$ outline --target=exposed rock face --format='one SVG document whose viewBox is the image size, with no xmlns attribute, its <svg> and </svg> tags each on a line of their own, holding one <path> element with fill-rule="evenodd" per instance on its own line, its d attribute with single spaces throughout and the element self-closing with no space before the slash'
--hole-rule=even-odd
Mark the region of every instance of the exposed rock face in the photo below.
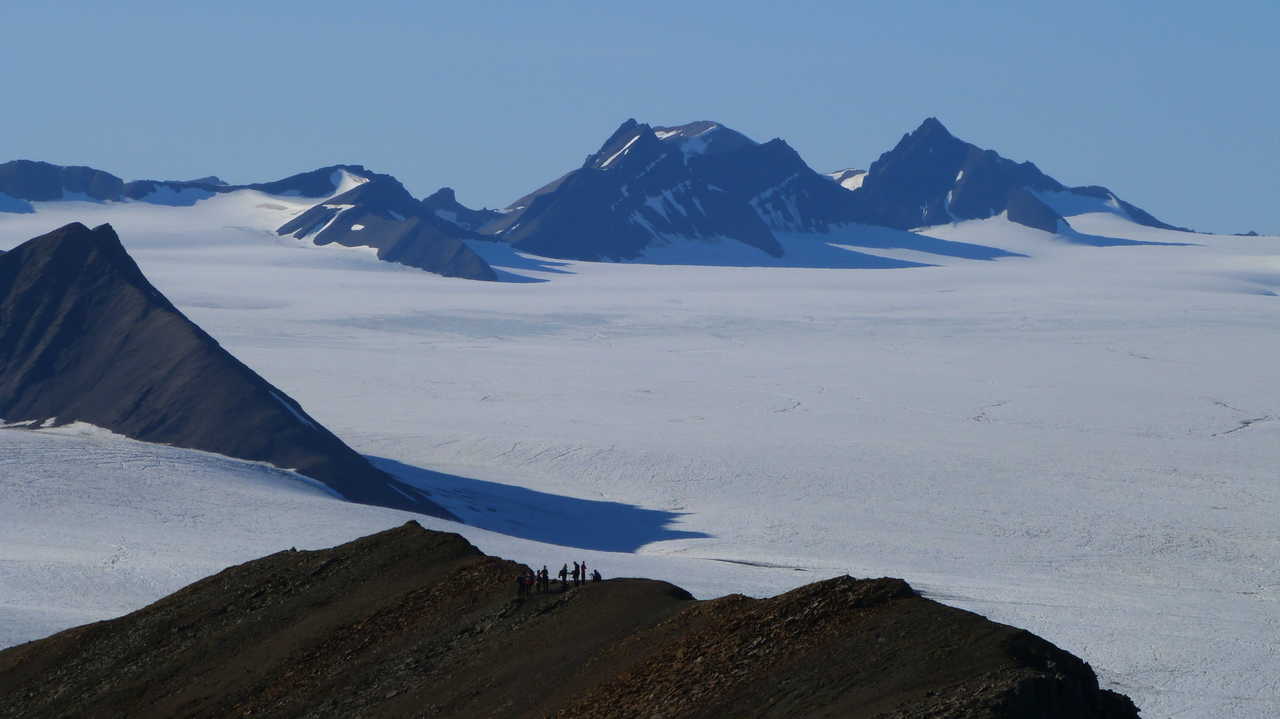
<svg viewBox="0 0 1280 719">
<path fill-rule="evenodd" d="M 490 265 L 465 244 L 464 239 L 475 239 L 477 235 L 441 218 L 414 199 L 400 183 L 390 176 L 374 174 L 367 181 L 308 210 L 279 228 L 277 232 L 301 238 L 311 237 L 316 245 L 336 243 L 348 246 L 365 246 L 375 248 L 379 259 L 396 262 L 452 277 L 496 281 L 497 275 Z"/>
<path fill-rule="evenodd" d="M 647 247 L 677 238 L 710 241 L 732 240 L 746 244 L 776 257 L 783 253 L 774 231 L 822 231 L 853 221 L 853 205 L 845 191 L 808 167 L 782 139 L 761 144 L 717 123 L 704 121 L 676 127 L 652 127 L 629 119 L 578 169 L 514 203 L 503 216 L 483 228 L 522 250 L 555 257 L 582 259 L 628 259 L 640 256 Z"/>
<path fill-rule="evenodd" d="M 652 127 L 629 119 L 580 168 L 519 199 L 480 230 L 510 243 L 517 249 L 551 257 L 592 260 L 625 260 L 644 256 L 647 250 L 679 241 L 713 243 L 738 242 L 778 259 L 785 254 L 777 233 L 824 234 L 840 230 L 842 244 L 879 248 L 890 247 L 987 260 L 1011 254 L 1000 249 L 960 243 L 945 245 L 911 233 L 865 232 L 859 227 L 859 204 L 852 192 L 809 168 L 792 148 L 778 138 L 762 144 L 717 123 L 702 121 L 674 127 Z"/>
<path fill-rule="evenodd" d="M 0 164 L 0 192 L 18 199 L 30 201 L 46 201 L 61 200 L 68 196 L 82 196 L 95 200 L 118 200 L 123 196 L 124 182 L 119 178 L 106 172 L 83 166 L 59 166 L 48 163 L 25 160 L 16 160 Z"/>
<path fill-rule="evenodd" d="M 266 462 L 317 479 L 349 500 L 444 516 L 449 514 L 417 490 L 380 471 L 305 413 L 299 404 L 226 352 L 216 341 L 190 321 L 147 281 L 108 224 L 91 230 L 77 222 L 27 242 L 0 257 L 0 418 L 13 422 L 65 424 L 81 420 L 139 440 L 208 451 L 242 459 Z"/>
<path fill-rule="evenodd" d="M 1018 163 L 954 137 L 936 118 L 928 118 L 914 131 L 904 136 L 898 144 L 872 164 L 862 184 L 853 192 L 858 204 L 857 217 L 865 223 L 905 229 L 942 224 L 960 220 L 987 218 L 1004 212 L 1017 191 L 1044 192 L 1064 192 L 1106 199 L 1114 196 L 1102 187 L 1067 188 L 1029 162 Z M 1141 224 L 1168 229 L 1179 229 L 1163 223 L 1141 209 L 1117 199 L 1130 219 Z M 1018 194 L 1019 216 L 1028 217 L 1025 194 Z M 1037 210 L 1034 219 L 1043 230 L 1044 215 Z"/>
<path fill-rule="evenodd" d="M 361 165 L 332 165 L 297 174 L 273 182 L 230 185 L 213 176 L 190 181 L 141 180 L 125 183 L 124 196 L 130 199 L 156 203 L 158 195 L 162 198 L 177 193 L 204 199 L 219 193 L 227 193 L 243 190 L 254 190 L 269 194 L 309 198 L 321 198 L 331 196 L 338 190 L 344 173 L 359 178 L 368 178 L 374 175 Z M 170 204 L 161 198 L 160 204 Z"/>
<path fill-rule="evenodd" d="M 340 173 L 344 171 L 360 177 L 373 175 L 359 165 L 335 165 L 297 174 L 274 182 L 239 185 L 228 185 L 218 178 L 212 176 L 191 181 L 145 180 L 125 182 L 111 173 L 87 167 L 54 165 L 44 162 L 18 160 L 0 164 L 0 192 L 13 198 L 29 201 L 52 201 L 75 198 L 103 201 L 139 200 L 148 201 L 157 193 L 167 196 L 176 193 L 187 193 L 204 199 L 214 194 L 245 189 L 251 189 L 273 194 L 307 197 L 326 197 L 337 190 Z M 0 211 L 14 211 L 1 207 Z"/>
<path fill-rule="evenodd" d="M 445 220 L 468 230 L 475 231 L 501 217 L 503 213 L 493 210 L 485 209 L 475 210 L 468 208 L 457 201 L 454 190 L 448 187 L 444 187 L 422 200 L 422 204 L 426 210 Z"/>
<path fill-rule="evenodd" d="M 835 578 L 761 601 L 737 595 L 701 602 L 666 582 L 622 578 L 517 600 L 514 580 L 522 566 L 483 555 L 458 535 L 427 531 L 411 523 L 328 550 L 309 552 L 287 551 L 225 570 L 127 616 L 86 626 L 0 652 L 0 716 L 169 717 L 279 716 L 600 717 L 1023 717 L 1129 719 L 1138 715 L 1128 698 L 1100 689 L 1088 664 L 1030 634 L 919 597 L 902 580 Z"/>
<path fill-rule="evenodd" d="M 1007 203 L 1007 216 L 1009 220 L 1030 227 L 1043 230 L 1052 233 L 1057 233 L 1064 227 L 1065 219 L 1032 193 L 1024 188 L 1016 188 L 1010 192 Z"/>
</svg>

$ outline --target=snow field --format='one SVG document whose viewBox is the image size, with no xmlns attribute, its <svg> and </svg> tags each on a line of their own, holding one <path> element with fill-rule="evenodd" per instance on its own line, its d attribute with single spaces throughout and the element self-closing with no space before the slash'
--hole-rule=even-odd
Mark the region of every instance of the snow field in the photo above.
<svg viewBox="0 0 1280 719">
<path fill-rule="evenodd" d="M 1280 255 L 1276 238 L 1217 237 L 1151 230 L 1102 211 L 1068 218 L 1080 233 L 1193 246 L 1083 247 L 997 218 L 930 229 L 940 239 L 992 245 L 1029 256 L 988 262 L 857 247 L 868 254 L 946 266 L 885 270 L 602 264 L 540 260 L 484 248 L 510 271 L 539 282 L 493 284 L 453 280 L 266 233 L 299 209 L 276 198 L 238 193 L 184 208 L 60 203 L 0 220 L 0 249 L 70 221 L 112 222 L 146 274 L 179 308 L 348 443 L 409 480 L 429 488 L 473 527 L 422 518 L 424 526 L 458 530 L 486 551 L 537 565 L 583 558 L 610 576 L 626 573 L 669 579 L 704 597 L 731 592 L 770 594 L 838 573 L 901 576 L 933 597 L 1039 634 L 1093 663 L 1105 685 L 1131 695 L 1148 716 L 1263 717 L 1280 715 L 1280 526 L 1277 522 L 1280 405 L 1274 367 Z M 0 644 L 127 611 L 212 571 L 280 549 L 327 546 L 400 523 L 407 514 L 337 502 L 281 472 L 215 457 L 109 438 L 0 431 L 0 486 L 5 497 L 0 583 Z"/>
</svg>

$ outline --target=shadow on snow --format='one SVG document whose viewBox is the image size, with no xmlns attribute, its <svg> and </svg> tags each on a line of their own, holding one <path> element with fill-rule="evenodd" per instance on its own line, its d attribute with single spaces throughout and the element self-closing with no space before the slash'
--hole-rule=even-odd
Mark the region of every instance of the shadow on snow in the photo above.
<svg viewBox="0 0 1280 719">
<path fill-rule="evenodd" d="M 468 525 L 518 538 L 568 547 L 611 552 L 632 552 L 649 543 L 676 539 L 709 538 L 705 533 L 675 529 L 670 526 L 682 517 L 682 513 L 648 509 L 622 503 L 584 499 L 559 495 L 429 470 L 381 457 L 369 456 L 370 461 L 399 480 L 429 492 L 432 500 L 443 506 Z"/>
<path fill-rule="evenodd" d="M 568 262 L 519 254 L 509 245 L 498 240 L 488 241 L 477 240 L 466 242 L 467 246 L 492 266 L 501 282 L 528 283 L 538 283 L 550 281 L 548 279 L 531 277 L 520 274 L 516 271 L 528 271 L 557 274 L 572 274 L 572 272 L 561 268 L 566 267 Z"/>
</svg>

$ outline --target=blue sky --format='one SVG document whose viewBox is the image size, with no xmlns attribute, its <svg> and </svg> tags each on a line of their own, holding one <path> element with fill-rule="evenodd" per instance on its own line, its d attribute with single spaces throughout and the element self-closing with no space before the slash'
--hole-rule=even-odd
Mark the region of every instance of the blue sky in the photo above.
<svg viewBox="0 0 1280 719">
<path fill-rule="evenodd" d="M 349 162 L 396 175 L 419 197 L 448 184 L 467 205 L 501 206 L 579 164 L 628 116 L 656 125 L 715 119 L 760 140 L 783 137 L 818 170 L 866 166 L 927 116 L 937 116 L 958 136 L 1018 160 L 1031 160 L 1066 184 L 1103 184 L 1166 221 L 1208 230 L 1280 232 L 1280 4 L 1274 0 L 1213 3 L 984 2 L 978 10 L 956 2 L 638 3 L 564 2 L 225 2 L 204 4 L 124 0 L 110 2 L 0 2 L 0 63 L 7 102 L 0 118 L 0 159 L 26 158 L 96 166 L 130 179 L 219 175 L 231 182 L 262 181 L 327 164 Z"/>
</svg>

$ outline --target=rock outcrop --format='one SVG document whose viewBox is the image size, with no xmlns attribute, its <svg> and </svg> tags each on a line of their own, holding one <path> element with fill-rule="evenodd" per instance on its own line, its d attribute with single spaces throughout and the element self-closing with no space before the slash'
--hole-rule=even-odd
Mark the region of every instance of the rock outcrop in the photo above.
<svg viewBox="0 0 1280 719">
<path fill-rule="evenodd" d="M 480 717 L 939 717 L 1133 719 L 1138 713 L 1127 697 L 1099 689 L 1093 670 L 1081 660 L 1028 633 L 919 597 L 903 580 L 833 578 L 764 600 L 735 595 L 702 602 L 666 582 L 622 578 L 518 599 L 514 579 L 525 567 L 482 554 L 459 535 L 431 532 L 411 523 L 328 550 L 282 552 L 225 570 L 127 616 L 74 629 L 0 652 L 0 716 L 159 717 Z"/>
<path fill-rule="evenodd" d="M 412 266 L 446 276 L 496 282 L 497 276 L 492 267 L 465 243 L 464 239 L 478 239 L 477 235 L 436 215 L 411 196 L 401 184 L 389 175 L 372 174 L 366 181 L 307 210 L 279 228 L 278 234 L 311 239 L 317 246 L 335 243 L 350 247 L 363 246 L 375 249 L 379 259 Z"/>
<path fill-rule="evenodd" d="M 1159 221 L 1148 213 L 1115 197 L 1109 190 L 1096 186 L 1069 188 L 1043 172 L 1031 162 L 1018 163 L 954 137 L 936 118 L 927 118 L 917 129 L 903 137 L 897 145 L 874 162 L 853 193 L 857 201 L 856 217 L 863 223 L 909 229 L 963 220 L 988 218 L 1006 211 L 1012 202 L 1018 205 L 1012 214 L 1035 223 L 1029 226 L 1045 229 L 1049 224 L 1042 210 L 1028 203 L 1028 194 L 1037 199 L 1045 209 L 1057 213 L 1042 195 L 1067 195 L 1069 200 L 1087 197 L 1110 202 L 1129 219 L 1140 224 L 1166 229 L 1180 229 Z"/>
</svg>

